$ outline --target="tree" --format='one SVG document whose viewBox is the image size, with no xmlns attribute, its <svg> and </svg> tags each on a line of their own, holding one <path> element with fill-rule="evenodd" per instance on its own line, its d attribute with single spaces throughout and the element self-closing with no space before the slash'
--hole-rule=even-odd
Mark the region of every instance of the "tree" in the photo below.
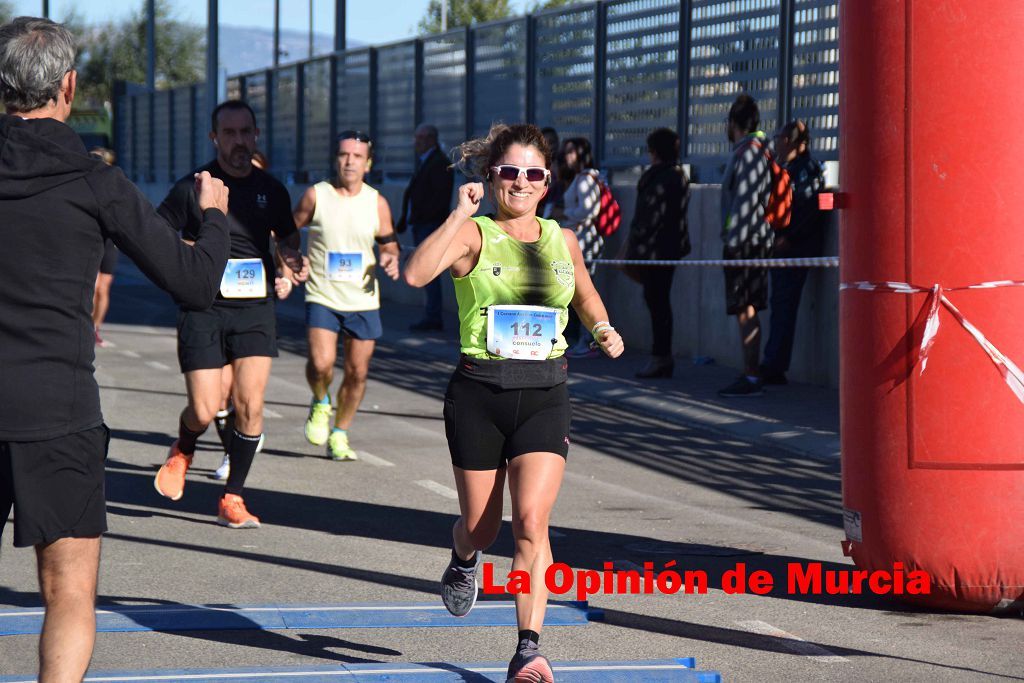
<svg viewBox="0 0 1024 683">
<path fill-rule="evenodd" d="M 82 49 L 79 71 L 79 88 L 83 98 L 99 103 L 112 100 L 113 83 L 117 80 L 141 83 L 146 79 L 146 17 L 143 2 L 141 7 L 128 18 L 116 23 L 111 22 L 91 29 L 81 29 L 76 35 Z M 156 0 L 156 87 L 162 89 L 200 82 L 205 78 L 205 34 L 201 28 L 181 21 L 172 14 L 170 0 Z"/>
<path fill-rule="evenodd" d="M 540 0 L 534 2 L 530 11 L 531 12 L 536 12 L 548 9 L 563 7 L 574 4 L 577 4 L 581 0 Z"/>
<path fill-rule="evenodd" d="M 452 29 L 507 18 L 513 15 L 508 0 L 446 0 L 448 5 L 447 16 L 447 28 Z M 430 0 L 425 14 L 419 25 L 420 30 L 425 33 L 441 33 L 441 0 Z"/>
<path fill-rule="evenodd" d="M 15 17 L 14 12 L 13 4 L 8 0 L 0 0 L 0 24 L 5 24 Z"/>
</svg>

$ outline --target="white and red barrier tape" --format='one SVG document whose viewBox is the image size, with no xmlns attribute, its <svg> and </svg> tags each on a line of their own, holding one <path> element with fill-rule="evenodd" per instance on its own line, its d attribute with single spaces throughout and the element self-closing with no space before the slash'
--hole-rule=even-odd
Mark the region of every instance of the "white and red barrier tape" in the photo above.
<svg viewBox="0 0 1024 683">
<path fill-rule="evenodd" d="M 751 259 L 737 259 L 733 260 L 719 259 L 665 260 L 594 259 L 585 262 L 588 264 L 607 265 L 616 266 L 620 265 L 643 266 L 706 266 L 729 267 L 827 267 L 834 268 L 839 266 L 839 257 L 826 257 Z"/>
<path fill-rule="evenodd" d="M 940 326 L 939 315 L 939 304 L 945 307 L 986 353 L 1004 381 L 1020 402 L 1024 403 L 1024 374 L 1018 366 L 1001 352 L 972 324 L 963 315 L 946 296 L 944 292 L 978 289 L 991 289 L 1005 287 L 1024 287 L 1024 281 L 1000 280 L 959 287 L 944 288 L 938 284 L 928 287 L 901 282 L 870 282 L 864 281 L 841 284 L 840 290 L 876 291 L 902 294 L 929 293 L 912 327 L 920 329 L 920 339 L 916 340 L 914 355 L 909 366 L 910 372 L 920 362 L 920 375 L 926 370 L 928 354 L 934 343 Z M 923 315 L 927 316 L 923 326 L 917 324 Z"/>
</svg>

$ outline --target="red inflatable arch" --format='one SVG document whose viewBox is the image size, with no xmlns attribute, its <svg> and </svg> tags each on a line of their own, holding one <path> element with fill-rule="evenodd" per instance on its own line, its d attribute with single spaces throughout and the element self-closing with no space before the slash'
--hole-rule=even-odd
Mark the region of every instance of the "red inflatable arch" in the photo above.
<svg viewBox="0 0 1024 683">
<path fill-rule="evenodd" d="M 932 577 L 932 593 L 917 599 L 932 607 L 982 613 L 1024 607 L 1024 380 L 1013 361 L 1024 363 L 1024 288 L 1011 281 L 1024 280 L 1024 135 L 1019 128 L 1024 107 L 1024 2 L 1014 0 L 849 0 L 840 3 L 842 166 L 840 337 L 843 500 L 848 549 L 860 569 L 892 571 L 895 563 L 926 571 Z"/>
</svg>

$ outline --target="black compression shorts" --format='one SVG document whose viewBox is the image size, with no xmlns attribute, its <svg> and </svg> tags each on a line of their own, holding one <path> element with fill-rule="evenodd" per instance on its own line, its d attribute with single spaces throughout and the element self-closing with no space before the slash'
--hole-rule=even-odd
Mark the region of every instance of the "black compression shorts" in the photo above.
<svg viewBox="0 0 1024 683">
<path fill-rule="evenodd" d="M 467 377 L 457 371 L 450 380 L 444 402 L 445 428 L 453 465 L 466 470 L 495 470 L 505 466 L 513 457 L 532 452 L 551 452 L 566 457 L 568 452 L 571 415 L 567 384 L 563 382 L 549 388 L 505 389 Z"/>
<path fill-rule="evenodd" d="M 105 478 L 104 465 L 109 443 L 109 430 L 103 425 L 50 440 L 30 442 L 0 442 L 0 534 L 13 506 L 15 517 L 14 546 L 25 547 L 48 543 L 67 537 L 78 538 L 98 536 L 107 530 L 104 486 Z"/>
<path fill-rule="evenodd" d="M 238 358 L 256 356 L 277 357 L 275 304 L 268 299 L 260 302 L 238 306 L 226 305 L 216 305 L 204 311 L 180 311 L 178 315 L 178 355 L 182 373 L 195 370 L 220 368 Z"/>
</svg>

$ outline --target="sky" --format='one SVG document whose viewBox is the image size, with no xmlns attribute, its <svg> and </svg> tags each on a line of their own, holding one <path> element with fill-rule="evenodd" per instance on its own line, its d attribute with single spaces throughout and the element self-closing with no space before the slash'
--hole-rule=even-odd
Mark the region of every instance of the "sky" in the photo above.
<svg viewBox="0 0 1024 683">
<path fill-rule="evenodd" d="M 416 27 L 425 12 L 429 0 L 347 0 L 347 34 L 349 39 L 370 44 L 380 44 L 402 40 L 416 35 Z M 90 23 L 101 23 L 122 18 L 143 5 L 144 0 L 50 0 L 50 16 L 59 21 L 72 7 Z M 219 0 L 220 23 L 269 29 L 273 27 L 274 0 Z M 281 27 L 287 29 L 308 30 L 310 0 L 281 0 Z M 206 24 L 207 0 L 171 0 L 177 18 L 199 24 Z M 329 34 L 333 32 L 335 0 L 313 0 L 314 32 Z M 17 14 L 39 15 L 42 11 L 42 0 L 11 0 Z M 512 5 L 517 14 L 524 12 L 529 0 L 513 0 Z"/>
</svg>

